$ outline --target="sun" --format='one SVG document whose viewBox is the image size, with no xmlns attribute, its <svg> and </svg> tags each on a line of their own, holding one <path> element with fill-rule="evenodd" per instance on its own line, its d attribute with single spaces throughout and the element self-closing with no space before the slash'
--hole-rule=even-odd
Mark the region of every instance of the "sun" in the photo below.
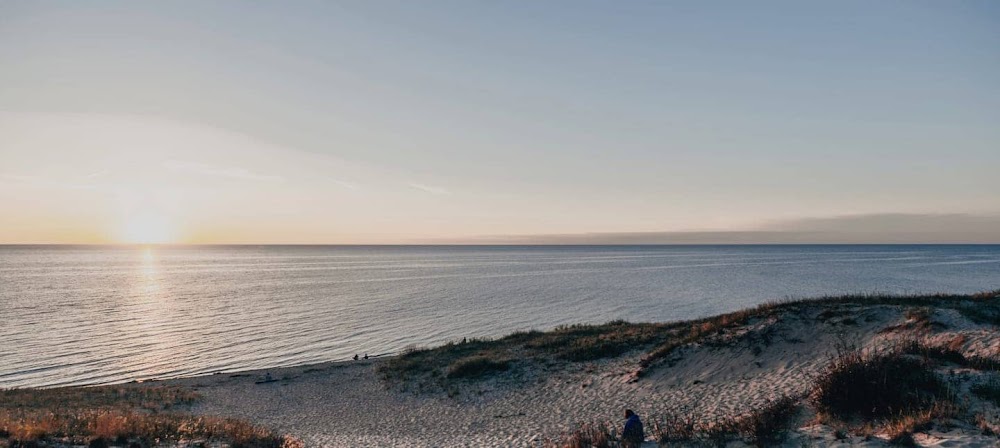
<svg viewBox="0 0 1000 448">
<path fill-rule="evenodd" d="M 142 244 L 164 244 L 173 242 L 173 234 L 169 219 L 162 214 L 152 210 L 144 210 L 132 213 L 125 217 L 123 221 L 119 238 L 123 243 Z"/>
</svg>

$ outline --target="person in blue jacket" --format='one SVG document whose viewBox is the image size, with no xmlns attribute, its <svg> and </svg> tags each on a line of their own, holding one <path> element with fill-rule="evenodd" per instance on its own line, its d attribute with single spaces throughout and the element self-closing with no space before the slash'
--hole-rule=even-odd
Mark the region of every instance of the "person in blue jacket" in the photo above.
<svg viewBox="0 0 1000 448">
<path fill-rule="evenodd" d="M 641 445 L 645 438 L 645 436 L 642 423 L 638 416 L 630 409 L 626 409 L 625 412 L 626 421 L 622 433 L 623 448 L 637 448 Z"/>
</svg>

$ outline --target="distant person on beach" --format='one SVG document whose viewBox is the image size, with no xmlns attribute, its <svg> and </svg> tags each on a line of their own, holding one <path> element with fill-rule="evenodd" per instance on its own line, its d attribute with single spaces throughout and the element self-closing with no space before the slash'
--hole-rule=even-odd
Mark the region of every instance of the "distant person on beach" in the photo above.
<svg viewBox="0 0 1000 448">
<path fill-rule="evenodd" d="M 625 412 L 626 421 L 623 428 L 622 434 L 623 448 L 638 448 L 645 439 L 645 436 L 642 423 L 638 416 L 630 409 L 626 409 Z"/>
<path fill-rule="evenodd" d="M 357 361 L 359 359 L 359 355 L 357 354 L 356 354 L 353 356 L 353 360 Z"/>
<path fill-rule="evenodd" d="M 367 360 L 369 359 L 369 355 L 366 353 L 365 352 L 363 359 Z"/>
</svg>

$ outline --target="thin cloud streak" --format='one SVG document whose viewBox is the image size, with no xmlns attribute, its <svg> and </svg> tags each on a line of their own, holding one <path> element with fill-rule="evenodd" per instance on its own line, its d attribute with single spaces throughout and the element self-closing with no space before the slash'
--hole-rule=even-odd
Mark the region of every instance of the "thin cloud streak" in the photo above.
<svg viewBox="0 0 1000 448">
<path fill-rule="evenodd" d="M 241 167 L 225 167 L 209 165 L 195 162 L 177 161 L 172 160 L 163 163 L 165 168 L 172 171 L 200 175 L 233 179 L 259 181 L 281 181 L 284 179 L 280 176 L 263 174 L 257 173 Z"/>
<path fill-rule="evenodd" d="M 359 185 L 355 183 L 341 180 L 337 179 L 331 179 L 334 183 L 338 185 L 347 189 L 356 191 L 360 189 Z"/>
<path fill-rule="evenodd" d="M 450 195 L 453 193 L 447 189 L 442 187 L 432 186 L 427 185 L 419 183 L 411 183 L 408 185 L 412 188 L 436 195 Z"/>
</svg>

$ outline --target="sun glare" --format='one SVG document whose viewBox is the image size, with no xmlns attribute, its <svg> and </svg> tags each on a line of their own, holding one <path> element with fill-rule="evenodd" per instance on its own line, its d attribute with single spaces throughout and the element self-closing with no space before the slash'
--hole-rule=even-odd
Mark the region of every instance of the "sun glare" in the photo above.
<svg viewBox="0 0 1000 448">
<path fill-rule="evenodd" d="M 163 244 L 172 242 L 172 230 L 168 221 L 165 216 L 151 211 L 144 211 L 126 217 L 122 227 L 120 238 L 122 242 L 126 243 L 141 244 Z"/>
</svg>

